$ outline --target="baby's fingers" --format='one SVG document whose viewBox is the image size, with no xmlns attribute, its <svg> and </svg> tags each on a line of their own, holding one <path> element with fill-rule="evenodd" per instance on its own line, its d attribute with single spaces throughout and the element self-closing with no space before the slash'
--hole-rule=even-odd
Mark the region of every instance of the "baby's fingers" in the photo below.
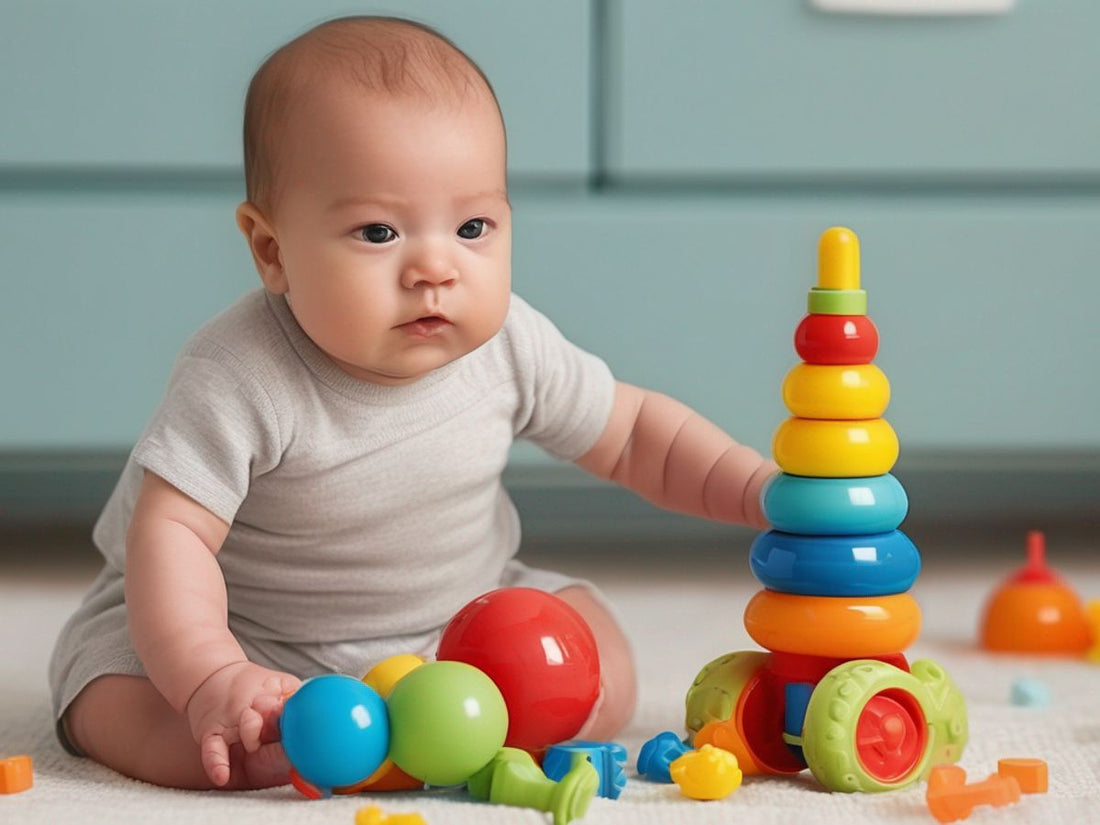
<svg viewBox="0 0 1100 825">
<path fill-rule="evenodd" d="M 301 683 L 300 679 L 289 674 L 276 674 L 265 681 L 264 688 L 270 693 L 277 695 L 281 699 L 297 690 Z"/>
<path fill-rule="evenodd" d="M 200 748 L 202 765 L 207 775 L 216 787 L 222 787 L 228 783 L 230 775 L 229 746 L 221 733 L 211 732 L 203 737 Z"/>
<path fill-rule="evenodd" d="M 264 720 L 260 712 L 256 709 L 251 707 L 243 709 L 238 725 L 239 738 L 246 751 L 250 753 L 257 751 L 260 746 Z"/>
</svg>

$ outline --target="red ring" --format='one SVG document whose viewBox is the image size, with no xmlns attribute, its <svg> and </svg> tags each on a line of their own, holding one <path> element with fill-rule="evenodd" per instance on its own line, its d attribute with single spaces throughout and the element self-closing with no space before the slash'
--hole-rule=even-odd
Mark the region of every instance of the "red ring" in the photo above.
<svg viewBox="0 0 1100 825">
<path fill-rule="evenodd" d="M 908 775 L 919 763 L 925 751 L 928 738 L 927 724 L 919 704 L 912 695 L 902 690 L 892 689 L 875 694 L 863 707 L 856 727 L 855 740 L 857 755 L 864 770 L 875 780 L 886 783 L 894 782 Z"/>
</svg>

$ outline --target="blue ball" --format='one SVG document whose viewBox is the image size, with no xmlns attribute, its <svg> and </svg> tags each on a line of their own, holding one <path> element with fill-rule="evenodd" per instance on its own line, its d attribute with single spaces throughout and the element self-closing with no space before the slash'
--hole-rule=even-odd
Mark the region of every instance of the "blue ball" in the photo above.
<svg viewBox="0 0 1100 825">
<path fill-rule="evenodd" d="M 780 473 L 773 477 L 762 492 L 761 503 L 766 517 L 774 528 L 783 532 L 810 535 L 853 535 L 888 532 L 896 529 L 905 518 L 908 508 L 908 498 L 900 482 L 891 474 L 853 478 L 822 478 L 798 476 Z"/>
<path fill-rule="evenodd" d="M 919 551 L 905 534 L 896 530 L 886 533 L 850 536 L 820 536 L 798 535 L 772 530 L 756 536 L 750 551 L 750 564 L 753 574 L 766 588 L 780 592 L 805 595 L 858 597 L 896 594 L 908 591 L 919 574 L 921 563 Z"/>
<path fill-rule="evenodd" d="M 322 790 L 352 785 L 367 778 L 381 766 L 389 751 L 390 727 L 385 703 L 375 690 L 358 680 L 346 675 L 332 674 L 315 677 L 306 681 L 286 700 L 280 720 L 281 739 L 287 758 L 300 776 Z"/>
</svg>

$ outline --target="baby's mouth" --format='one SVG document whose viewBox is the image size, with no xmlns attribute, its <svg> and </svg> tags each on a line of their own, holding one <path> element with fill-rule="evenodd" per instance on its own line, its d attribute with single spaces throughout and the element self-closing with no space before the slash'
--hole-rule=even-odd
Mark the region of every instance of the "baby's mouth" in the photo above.
<svg viewBox="0 0 1100 825">
<path fill-rule="evenodd" d="M 442 316 L 434 315 L 427 315 L 410 322 L 400 325 L 399 328 L 414 336 L 428 338 L 439 334 L 446 328 L 451 326 L 451 322 Z"/>
</svg>

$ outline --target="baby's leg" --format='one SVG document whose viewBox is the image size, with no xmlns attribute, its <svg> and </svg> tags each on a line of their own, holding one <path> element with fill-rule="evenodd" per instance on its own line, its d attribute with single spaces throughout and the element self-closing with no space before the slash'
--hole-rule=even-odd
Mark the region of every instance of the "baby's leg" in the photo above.
<svg viewBox="0 0 1100 825">
<path fill-rule="evenodd" d="M 192 736 L 186 716 L 175 712 L 147 678 L 123 675 L 104 675 L 87 684 L 65 713 L 66 730 L 74 745 L 93 759 L 127 776 L 162 786 L 190 789 L 208 789 L 214 787 L 202 768 L 199 747 Z M 239 743 L 230 747 L 231 780 L 224 790 L 269 787 L 289 782 L 288 767 L 280 744 L 268 742 L 254 754 L 247 754 Z"/>
<path fill-rule="evenodd" d="M 600 662 L 601 678 L 601 694 L 596 707 L 577 737 L 598 741 L 609 741 L 622 730 L 632 717 L 635 709 L 637 693 L 637 680 L 633 656 L 629 642 L 613 617 L 585 586 L 576 585 L 559 590 L 556 595 L 574 607 L 586 620 L 595 635 Z"/>
</svg>

